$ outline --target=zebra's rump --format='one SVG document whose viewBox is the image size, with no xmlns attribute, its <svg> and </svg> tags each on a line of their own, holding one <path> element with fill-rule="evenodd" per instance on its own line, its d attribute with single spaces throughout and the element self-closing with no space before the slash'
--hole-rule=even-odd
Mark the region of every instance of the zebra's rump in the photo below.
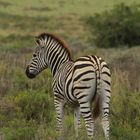
<svg viewBox="0 0 140 140">
<path fill-rule="evenodd" d="M 66 77 L 64 87 L 64 91 L 65 97 L 67 101 L 68 102 L 74 104 L 79 104 L 79 102 L 78 100 L 91 101 L 93 98 L 95 93 L 96 87 L 96 64 L 92 64 L 94 63 L 91 61 L 90 62 L 89 56 L 85 56 L 87 57 L 81 57 L 75 61 L 73 66 L 70 70 Z"/>
<path fill-rule="evenodd" d="M 58 92 L 61 96 L 61 100 L 63 97 L 63 100 L 69 104 L 78 105 L 81 103 L 79 102 L 90 102 L 94 101 L 95 96 L 99 89 L 98 88 L 100 81 L 100 70 L 104 67 L 98 67 L 102 65 L 100 64 L 103 63 L 104 65 L 104 61 L 100 58 L 96 56 L 87 55 L 89 56 L 80 57 L 74 62 L 70 61 L 63 65 L 57 74 L 57 75 L 54 82 L 56 86 Z M 110 75 L 107 72 L 106 76 Z M 105 68 L 107 68 L 106 66 Z"/>
</svg>

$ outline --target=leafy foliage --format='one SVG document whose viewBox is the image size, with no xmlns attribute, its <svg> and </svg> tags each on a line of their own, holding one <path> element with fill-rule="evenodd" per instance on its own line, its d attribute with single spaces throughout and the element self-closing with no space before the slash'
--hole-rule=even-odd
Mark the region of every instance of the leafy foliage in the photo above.
<svg viewBox="0 0 140 140">
<path fill-rule="evenodd" d="M 123 3 L 116 6 L 111 10 L 110 11 L 106 11 L 100 14 L 95 14 L 95 16 L 88 17 L 86 21 L 86 22 L 89 26 L 89 28 L 92 34 L 92 41 L 94 41 L 97 46 L 102 47 L 106 47 L 104 48 L 110 47 L 127 46 L 131 47 L 134 45 L 139 45 L 140 43 L 140 13 L 139 6 L 137 5 L 132 5 L 128 6 Z"/>
<path fill-rule="evenodd" d="M 30 125 L 32 124 L 28 123 L 24 120 L 15 120 L 17 119 L 10 121 L 8 125 L 8 127 L 4 127 L 2 130 L 4 139 L 7 140 L 20 140 L 18 139 L 23 140 L 27 139 L 25 140 L 31 140 L 31 138 L 34 138 L 36 132 L 36 128 Z"/>
<path fill-rule="evenodd" d="M 53 117 L 53 113 L 52 113 L 50 108 L 52 108 L 52 105 L 48 104 L 50 103 L 50 99 L 49 99 L 48 95 L 42 92 L 37 91 L 35 92 L 31 91 L 33 92 L 25 92 L 18 94 L 19 95 L 15 97 L 15 101 L 20 111 L 22 112 L 23 118 L 29 121 L 30 120 L 36 120 L 37 123 L 38 121 L 38 123 L 43 121 L 44 123 L 49 122 L 50 122 Z"/>
</svg>

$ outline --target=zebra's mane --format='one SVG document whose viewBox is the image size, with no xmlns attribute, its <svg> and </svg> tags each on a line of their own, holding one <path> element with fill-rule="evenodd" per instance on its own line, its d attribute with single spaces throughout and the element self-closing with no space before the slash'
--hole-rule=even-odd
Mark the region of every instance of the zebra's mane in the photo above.
<svg viewBox="0 0 140 140">
<path fill-rule="evenodd" d="M 38 41 L 38 40 L 42 40 L 43 39 L 44 40 L 49 37 L 50 37 L 59 43 L 67 52 L 71 60 L 71 54 L 70 50 L 68 46 L 63 39 L 60 38 L 53 34 L 47 33 L 42 33 L 40 34 L 36 37 L 36 42 L 40 43 Z"/>
</svg>

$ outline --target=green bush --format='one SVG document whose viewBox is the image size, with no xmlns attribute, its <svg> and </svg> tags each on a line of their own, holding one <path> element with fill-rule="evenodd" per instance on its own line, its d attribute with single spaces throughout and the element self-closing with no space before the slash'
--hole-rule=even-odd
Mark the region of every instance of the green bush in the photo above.
<svg viewBox="0 0 140 140">
<path fill-rule="evenodd" d="M 140 106 L 139 98 L 140 96 L 139 92 L 134 92 L 132 93 L 128 91 L 124 90 L 121 89 L 120 92 L 113 96 L 112 99 L 113 104 L 111 104 L 110 116 L 111 120 L 111 133 L 112 139 L 133 140 L 137 140 L 140 136 L 140 122 L 139 118 L 140 114 L 140 109 L 137 107 Z"/>
<path fill-rule="evenodd" d="M 21 112 L 23 118 L 24 118 L 29 121 L 30 120 L 36 120 L 38 123 L 43 122 L 49 122 L 53 117 L 54 116 L 51 110 L 51 108 L 53 109 L 50 104 L 50 100 L 49 95 L 46 94 L 42 91 L 33 91 L 29 92 L 24 92 L 19 94 L 15 97 L 15 101 L 19 109 L 19 113 Z"/>
<path fill-rule="evenodd" d="M 137 5 L 131 5 L 129 6 L 123 4 L 123 3 L 118 5 L 117 5 L 110 11 L 106 11 L 100 14 L 97 14 L 93 16 L 86 18 L 86 22 L 88 25 L 92 35 L 91 40 L 99 47 L 106 47 L 104 48 L 110 47 L 127 46 L 131 47 L 134 45 L 139 45 L 140 43 L 140 13 L 139 6 Z"/>
<path fill-rule="evenodd" d="M 121 126 L 114 126 L 116 127 L 112 126 L 111 129 L 112 139 L 121 140 L 138 140 L 140 136 L 139 132 L 136 130 L 136 131 L 130 128 L 131 127 L 127 125 L 123 125 L 123 127 Z"/>
<path fill-rule="evenodd" d="M 1 140 L 30 140 L 35 137 L 36 129 L 35 127 L 31 126 L 31 124 L 26 122 L 25 120 L 15 120 L 17 119 L 10 121 L 6 127 L 1 128 L 1 131 L 3 135 L 3 139 Z"/>
</svg>

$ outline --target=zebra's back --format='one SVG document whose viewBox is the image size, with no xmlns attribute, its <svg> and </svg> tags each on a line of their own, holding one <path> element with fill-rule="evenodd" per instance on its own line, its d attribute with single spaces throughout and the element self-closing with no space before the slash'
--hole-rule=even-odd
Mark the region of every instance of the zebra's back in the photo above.
<svg viewBox="0 0 140 140">
<path fill-rule="evenodd" d="M 100 83 L 99 84 L 101 77 L 101 73 L 100 71 L 105 67 L 107 67 L 103 60 L 102 59 L 97 57 L 97 56 L 88 55 L 88 56 L 79 57 L 75 62 L 70 61 L 63 65 L 55 77 L 54 80 L 55 87 L 54 88 L 55 92 L 57 89 L 57 93 L 61 93 L 61 100 L 63 95 L 63 100 L 64 100 L 69 103 L 74 104 L 79 104 L 79 100 L 81 103 L 84 99 L 84 101 L 88 101 L 90 102 L 94 100 L 97 91 L 98 93 L 99 87 L 98 87 Z M 103 63 L 102 65 L 100 64 Z M 103 73 L 105 73 L 104 71 Z"/>
</svg>

